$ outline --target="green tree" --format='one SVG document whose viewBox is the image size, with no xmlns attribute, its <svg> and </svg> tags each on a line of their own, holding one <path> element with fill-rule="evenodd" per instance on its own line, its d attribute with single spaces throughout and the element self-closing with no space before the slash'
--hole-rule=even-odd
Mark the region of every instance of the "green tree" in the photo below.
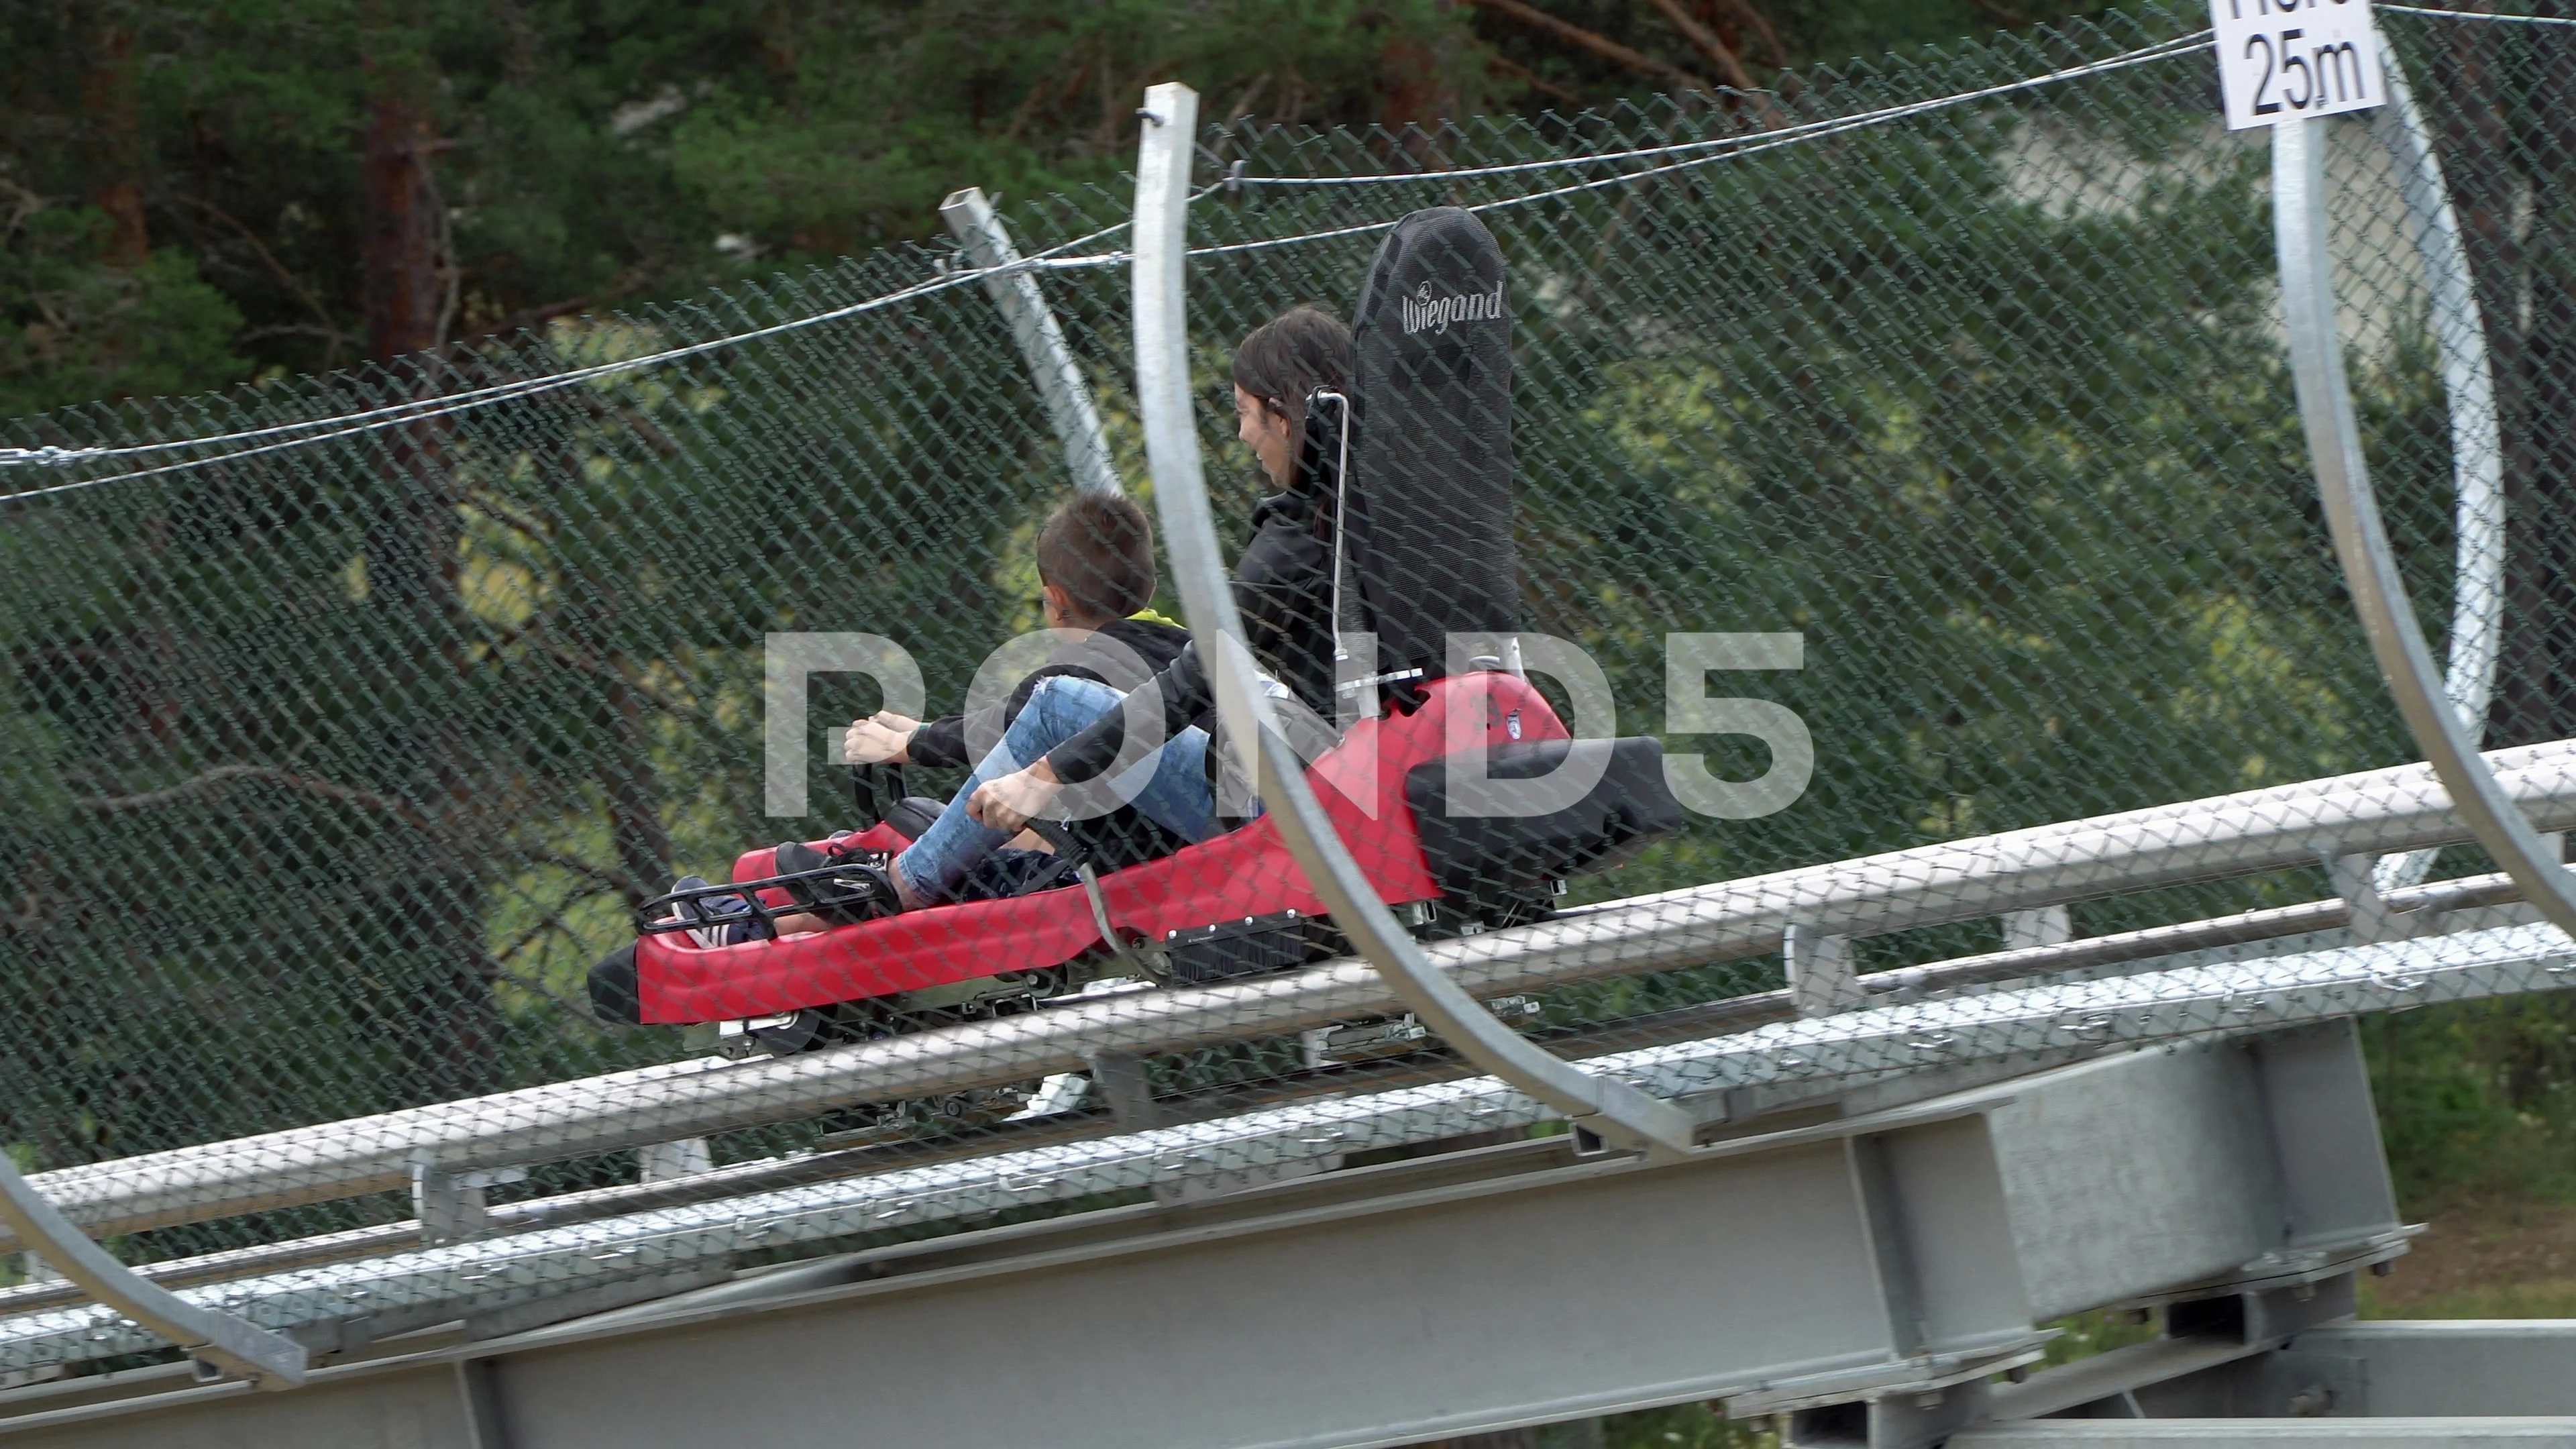
<svg viewBox="0 0 2576 1449">
<path fill-rule="evenodd" d="M 194 260 L 174 249 L 153 252 L 139 266 L 120 266 L 103 257 L 110 219 L 94 208 L 56 207 L 20 190 L 0 196 L 17 203 L 0 224 L 0 415 L 26 415 L 117 396 L 169 396 L 195 391 L 241 376 L 245 365 L 233 349 L 242 317 L 230 300 L 199 277 Z"/>
<path fill-rule="evenodd" d="M 431 344 L 501 333 L 622 302 L 687 297 L 718 283 L 934 234 L 936 201 L 962 183 L 1029 199 L 1111 181 L 1132 153 L 1135 93 L 1155 79 L 1188 78 L 1214 115 L 1266 124 L 1413 127 L 1479 111 L 1611 103 L 1640 90 L 1726 81 L 1694 33 L 1733 47 L 1748 78 L 1770 81 L 1782 67 L 2057 15 L 1973 1 L 1810 0 L 1767 13 L 1745 0 L 1550 0 L 1557 29 L 1536 29 L 1519 13 L 1429 0 L 1296 4 L 1273 0 L 856 4 L 672 0 L 602 6 L 587 0 L 435 0 L 398 8 L 361 0 L 254 0 L 213 8 L 144 0 L 45 0 L 0 15 L 0 177 L 49 212 L 87 203 L 109 218 L 108 247 L 129 272 L 156 248 L 183 253 L 241 315 L 230 348 L 164 347 L 163 372 L 24 394 L 16 412 L 96 397 L 213 388 L 240 375 L 236 355 L 265 372 L 322 372 L 388 349 L 367 322 L 392 239 L 370 221 L 370 179 L 405 157 L 425 226 L 400 247 Z M 24 237 L 10 244 L 30 257 L 59 251 Z"/>
</svg>

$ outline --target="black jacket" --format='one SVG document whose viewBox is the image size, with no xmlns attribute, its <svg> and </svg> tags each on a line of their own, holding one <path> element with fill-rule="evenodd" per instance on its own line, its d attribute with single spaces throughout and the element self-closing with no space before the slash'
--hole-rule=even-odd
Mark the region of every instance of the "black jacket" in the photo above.
<svg viewBox="0 0 2576 1449">
<path fill-rule="evenodd" d="M 1189 631 L 1171 623 L 1130 618 L 1116 620 L 1059 650 L 1049 663 L 1022 679 L 1004 704 L 989 706 L 972 716 L 950 716 L 922 724 L 909 739 L 909 762 L 926 766 L 961 766 L 973 763 L 967 752 L 968 740 L 984 741 L 988 749 L 1017 716 L 1040 680 L 1058 675 L 1090 679 L 1121 691 L 1131 691 L 1168 667 L 1189 643 Z"/>
<path fill-rule="evenodd" d="M 1333 720 L 1335 675 L 1331 615 L 1328 520 L 1320 521 L 1312 487 L 1261 500 L 1253 515 L 1254 536 L 1237 562 L 1233 584 L 1236 605 L 1255 660 L 1325 721 Z M 1163 704 L 1164 739 L 1195 723 L 1214 730 L 1212 686 L 1193 642 L 1150 682 Z M 1090 780 L 1116 760 L 1123 738 L 1123 716 L 1113 712 L 1050 752 L 1047 760 L 1060 780 Z M 1223 752 L 1212 750 L 1209 757 L 1213 770 Z"/>
</svg>

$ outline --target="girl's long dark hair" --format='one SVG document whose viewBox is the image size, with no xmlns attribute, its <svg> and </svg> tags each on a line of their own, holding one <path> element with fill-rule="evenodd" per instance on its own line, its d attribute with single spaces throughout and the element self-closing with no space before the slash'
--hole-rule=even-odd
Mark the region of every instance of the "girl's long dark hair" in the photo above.
<svg viewBox="0 0 2576 1449">
<path fill-rule="evenodd" d="M 1352 336 L 1349 326 L 1330 310 L 1316 303 L 1300 303 L 1249 333 L 1236 348 L 1233 366 L 1233 384 L 1288 421 L 1291 439 L 1303 437 L 1307 395 L 1318 388 L 1346 389 L 1351 368 Z"/>
</svg>

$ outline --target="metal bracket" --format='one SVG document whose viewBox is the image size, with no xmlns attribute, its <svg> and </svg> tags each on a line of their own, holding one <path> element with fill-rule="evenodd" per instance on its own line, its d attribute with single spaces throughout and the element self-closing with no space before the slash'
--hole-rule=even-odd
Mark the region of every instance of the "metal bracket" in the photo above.
<svg viewBox="0 0 2576 1449">
<path fill-rule="evenodd" d="M 1155 1100 L 1144 1059 L 1135 1054 L 1103 1048 L 1085 1054 L 1093 1086 L 1109 1110 L 1113 1121 L 1124 1131 L 1147 1131 L 1167 1125 L 1167 1114 Z"/>
<path fill-rule="evenodd" d="M 1112 1049 L 1096 1049 L 1086 1054 L 1091 1080 L 1117 1126 L 1127 1132 L 1151 1131 L 1189 1119 L 1154 1098 L 1144 1057 Z M 1313 1175 L 1339 1166 L 1339 1155 L 1317 1160 L 1283 1162 L 1246 1170 L 1232 1186 L 1207 1179 L 1157 1182 L 1149 1190 L 1158 1204 L 1175 1207 L 1224 1195 L 1231 1191 Z"/>
<path fill-rule="evenodd" d="M 1195 428 L 1186 309 L 1187 215 L 1199 96 L 1185 84 L 1165 83 L 1148 88 L 1139 154 L 1133 234 L 1133 317 L 1139 408 L 1173 576 L 1211 679 L 1220 717 L 1233 747 L 1249 751 L 1269 818 L 1339 927 L 1404 1004 L 1466 1058 L 1569 1117 L 1630 1148 L 1665 1158 L 1690 1152 L 1695 1125 L 1689 1113 L 1626 1082 L 1595 1075 L 1547 1053 L 1504 1025 L 1445 973 L 1435 969 L 1394 918 L 1333 828 L 1281 734 L 1268 701 L 1252 683 L 1257 670 L 1246 645 L 1214 529 Z"/>
<path fill-rule="evenodd" d="M 1124 492 L 1111 460 L 1100 416 L 1059 324 L 1047 304 L 1033 272 L 1025 266 L 1008 231 L 979 188 L 970 187 L 951 194 L 941 205 L 941 216 L 971 262 L 981 268 L 996 269 L 983 280 L 987 291 L 1009 324 L 1058 437 L 1078 489 L 1115 494 Z"/>
<path fill-rule="evenodd" d="M 638 1150 L 640 1180 L 648 1183 L 669 1181 L 711 1171 L 714 1167 L 710 1145 L 704 1137 L 693 1137 L 665 1143 L 649 1144 Z"/>
<path fill-rule="evenodd" d="M 424 1246 L 435 1246 L 474 1238 L 492 1231 L 484 1194 L 489 1187 L 525 1180 L 530 1170 L 522 1166 L 452 1173 L 440 1167 L 424 1152 L 411 1163 L 411 1189 L 416 1219 L 420 1222 Z"/>
<path fill-rule="evenodd" d="M 2070 908 L 2060 904 L 2009 912 L 2001 918 L 2003 927 L 2003 950 L 2017 950 L 2064 944 L 2074 939 Z"/>
<path fill-rule="evenodd" d="M 1977 1382 L 1995 1374 L 2034 1363 L 2045 1357 L 2046 1344 L 2060 1335 L 2061 1329 L 2040 1329 L 1974 1352 L 1921 1354 L 1911 1358 L 1778 1379 L 1754 1389 L 1723 1396 L 1729 1417 L 1744 1418 L 1839 1405 L 1858 1405 L 1868 1400 L 1892 1395 L 1927 1396 L 1947 1388 Z"/>
<path fill-rule="evenodd" d="M 1982 1366 L 1977 1377 L 1940 1387 L 1878 1395 L 1863 1400 L 1790 1411 L 1785 1443 L 1806 1446 L 1866 1445 L 1868 1449 L 1929 1449 L 1962 1427 L 1988 1417 L 1992 1395 L 1984 1376 L 1994 1369 Z M 2024 1363 L 2040 1358 L 2035 1350 L 2023 1356 Z"/>
<path fill-rule="evenodd" d="M 2426 934 L 2433 918 L 2428 910 L 2401 910 L 2390 904 L 2377 887 L 2375 873 L 2377 858 L 2366 854 L 2339 854 L 2327 848 L 2319 852 L 2327 867 L 2333 888 L 2348 906 L 2348 929 L 2355 941 L 2370 944 L 2407 939 Z"/>
<path fill-rule="evenodd" d="M 508 1449 L 508 1437 L 499 1390 L 497 1365 L 489 1358 L 467 1357 L 455 1361 L 455 1380 L 464 1433 L 464 1449 Z"/>
<path fill-rule="evenodd" d="M 1789 989 L 1796 1012 L 1802 1017 L 1821 1017 L 1859 1008 L 1866 1003 L 1866 994 L 1857 981 L 1849 937 L 1827 934 L 1810 923 L 1792 922 L 1784 931 L 1782 948 Z"/>
<path fill-rule="evenodd" d="M 2246 1344 L 2280 1344 L 2313 1327 L 2353 1318 L 2358 1307 L 2356 1277 L 2349 1268 L 2315 1280 L 2208 1297 L 2177 1300 L 2166 1306 L 2166 1333 L 2178 1337 L 2215 1336 Z"/>
<path fill-rule="evenodd" d="M 2354 1417 L 2367 1413 L 2369 1360 L 2355 1355 L 2303 1351 L 2285 1347 L 2267 1355 L 2264 1366 L 2271 1391 L 2270 1399 L 2282 1417 L 2301 1418 L 2336 1416 Z"/>
<path fill-rule="evenodd" d="M 300 1344 L 226 1313 L 200 1307 L 143 1278 L 109 1255 L 37 1192 L 5 1154 L 0 1154 L 0 1217 L 22 1243 L 32 1244 L 46 1261 L 95 1299 L 138 1325 L 181 1346 L 204 1368 L 247 1379 L 259 1388 L 282 1389 L 302 1385 L 307 1373 L 307 1352 Z"/>
</svg>

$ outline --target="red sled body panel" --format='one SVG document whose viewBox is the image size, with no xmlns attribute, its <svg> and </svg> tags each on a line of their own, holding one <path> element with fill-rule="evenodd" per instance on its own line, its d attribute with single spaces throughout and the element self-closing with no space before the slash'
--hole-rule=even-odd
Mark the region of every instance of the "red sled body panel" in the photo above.
<svg viewBox="0 0 2576 1449">
<path fill-rule="evenodd" d="M 805 935 L 703 949 L 678 932 L 645 934 L 636 950 L 638 997 L 644 1024 L 688 1024 L 769 1015 L 1057 966 L 1101 941 L 1085 891 L 1070 885 L 1021 897 L 933 907 Z M 1361 720 L 1307 772 L 1316 795 L 1382 900 L 1394 904 L 1438 898 L 1406 792 L 1407 774 L 1415 766 L 1484 744 L 1562 739 L 1567 733 L 1545 700 L 1525 679 L 1502 673 L 1473 673 L 1429 682 L 1422 707 L 1409 714 Z M 1318 915 L 1323 907 L 1266 817 L 1166 857 L 1101 877 L 1101 891 L 1113 927 L 1135 939 L 1159 940 L 1179 930 L 1289 910 Z M 735 864 L 737 881 L 773 875 L 771 849 L 748 851 Z M 881 826 L 853 842 L 864 848 L 897 848 L 901 839 Z"/>
</svg>

